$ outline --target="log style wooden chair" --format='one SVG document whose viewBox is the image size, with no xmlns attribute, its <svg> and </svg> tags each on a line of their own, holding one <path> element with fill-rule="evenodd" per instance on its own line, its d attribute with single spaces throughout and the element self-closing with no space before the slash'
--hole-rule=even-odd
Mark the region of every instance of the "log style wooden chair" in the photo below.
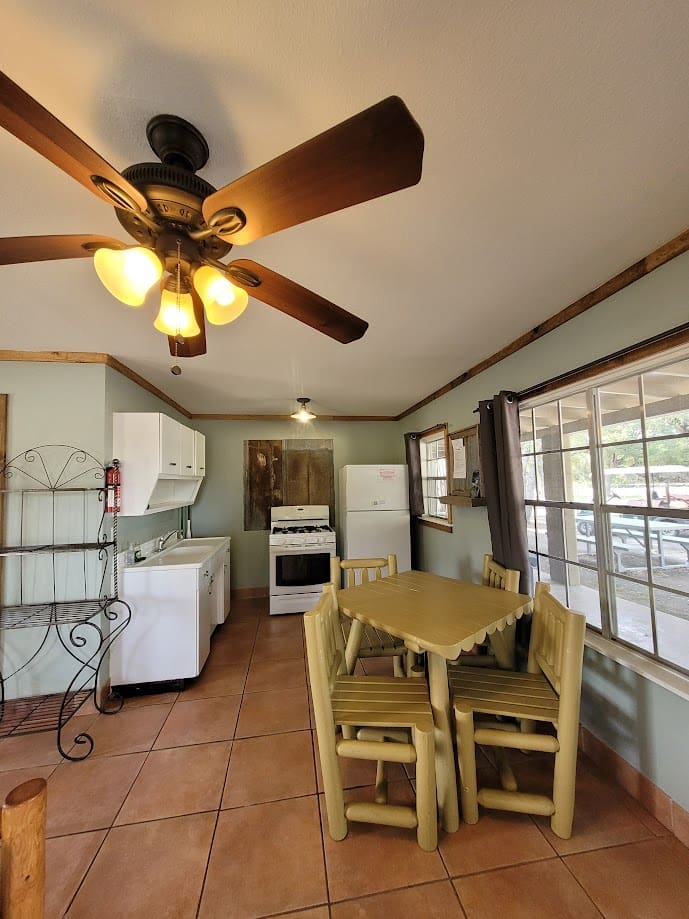
<svg viewBox="0 0 689 919">
<path fill-rule="evenodd" d="M 426 680 L 378 676 L 353 676 L 345 673 L 344 646 L 334 585 L 326 585 L 316 608 L 304 615 L 308 666 L 330 835 L 335 841 L 346 837 L 349 820 L 417 829 L 417 842 L 423 850 L 431 851 L 437 848 L 437 822 L 433 718 Z M 351 800 L 345 802 L 339 761 L 341 757 L 377 761 L 375 801 Z M 416 763 L 416 807 L 387 804 L 387 785 L 384 767 L 387 762 Z"/>
<path fill-rule="evenodd" d="M 345 660 L 347 673 L 352 674 L 358 658 L 385 657 L 393 657 L 393 674 L 398 677 L 408 676 L 416 662 L 416 655 L 407 649 L 402 640 L 386 632 L 342 615 L 341 622 L 345 644 Z M 384 558 L 341 559 L 337 556 L 331 557 L 331 581 L 338 589 L 343 581 L 345 588 L 383 577 L 383 571 L 387 569 L 386 574 L 393 575 L 397 573 L 397 562 L 396 555 L 392 554 Z"/>
<path fill-rule="evenodd" d="M 464 666 L 478 666 L 489 667 L 504 666 L 510 661 L 510 666 L 505 669 L 515 669 L 516 664 L 515 655 L 515 625 L 507 627 L 503 632 L 496 632 L 474 649 L 479 653 L 469 653 L 460 655 L 455 663 Z M 513 569 L 508 569 L 496 562 L 491 554 L 484 554 L 482 577 L 482 585 L 519 593 L 520 571 Z"/>
<path fill-rule="evenodd" d="M 461 800 L 464 820 L 470 824 L 478 821 L 478 804 L 491 808 L 550 816 L 552 832 L 565 840 L 571 836 L 573 819 L 582 667 L 586 620 L 583 615 L 570 611 L 551 595 L 547 584 L 537 583 L 536 588 L 527 673 L 457 667 L 450 677 L 456 723 Z M 505 748 L 554 753 L 553 797 L 519 792 L 510 766 L 501 767 L 501 788 L 477 788 L 475 744 L 496 747 L 504 753 Z M 474 720 L 475 715 L 511 717 L 515 722 L 497 721 L 486 724 Z M 556 735 L 535 732 L 535 723 L 552 723 Z"/>
<path fill-rule="evenodd" d="M 23 783 L 12 790 L 5 799 L 0 812 L 0 914 L 3 919 L 41 919 L 44 915 L 45 867 L 45 838 L 47 787 L 45 779 L 35 778 Z"/>
</svg>

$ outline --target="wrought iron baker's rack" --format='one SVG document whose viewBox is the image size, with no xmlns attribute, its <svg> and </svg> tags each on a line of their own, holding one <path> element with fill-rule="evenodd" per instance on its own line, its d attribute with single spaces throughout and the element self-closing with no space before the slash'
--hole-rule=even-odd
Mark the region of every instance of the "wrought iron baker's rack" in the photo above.
<svg viewBox="0 0 689 919">
<path fill-rule="evenodd" d="M 71 737 L 65 727 L 89 698 L 102 714 L 114 714 L 122 708 L 123 698 L 112 692 L 104 699 L 99 697 L 101 669 L 110 647 L 131 620 L 131 608 L 118 596 L 117 526 L 119 498 L 119 462 L 115 460 L 107 467 L 85 450 L 63 444 L 48 444 L 25 450 L 0 468 L 0 502 L 4 524 L 0 533 L 0 632 L 31 629 L 30 653 L 12 662 L 5 641 L 0 646 L 12 672 L 0 673 L 0 738 L 57 729 L 57 748 L 64 758 L 77 761 L 88 757 L 94 746 L 93 738 L 84 730 Z M 63 692 L 7 700 L 5 688 L 39 658 L 42 651 L 50 647 L 50 638 L 74 660 L 76 669 Z"/>
</svg>

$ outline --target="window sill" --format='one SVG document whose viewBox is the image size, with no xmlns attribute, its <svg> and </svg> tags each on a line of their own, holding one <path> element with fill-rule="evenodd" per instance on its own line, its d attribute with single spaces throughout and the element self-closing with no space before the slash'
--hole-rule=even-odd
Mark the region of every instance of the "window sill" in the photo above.
<svg viewBox="0 0 689 919">
<path fill-rule="evenodd" d="M 679 673 L 658 661 L 652 660 L 615 641 L 607 639 L 587 628 L 585 644 L 589 647 L 606 657 L 613 660 L 645 678 L 689 702 L 689 677 Z"/>
<path fill-rule="evenodd" d="M 441 518 L 437 518 L 428 516 L 422 516 L 417 518 L 422 525 L 432 528 L 451 533 L 453 529 L 453 524 Z"/>
</svg>

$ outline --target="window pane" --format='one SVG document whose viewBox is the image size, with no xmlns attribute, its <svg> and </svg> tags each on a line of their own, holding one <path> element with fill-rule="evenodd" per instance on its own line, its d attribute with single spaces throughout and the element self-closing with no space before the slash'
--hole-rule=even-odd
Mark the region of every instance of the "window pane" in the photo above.
<svg viewBox="0 0 689 919">
<path fill-rule="evenodd" d="M 559 501 L 564 501 L 564 483 L 562 467 L 562 453 L 549 453 L 536 456 L 537 490 L 538 500 Z"/>
<path fill-rule="evenodd" d="M 561 445 L 558 410 L 558 402 L 552 402 L 534 408 L 535 440 L 536 451 L 560 450 Z"/>
<path fill-rule="evenodd" d="M 649 519 L 649 527 L 654 552 L 652 558 L 652 575 L 654 583 L 689 592 L 689 518 L 654 517 Z M 689 616 L 689 598 L 684 602 Z"/>
<path fill-rule="evenodd" d="M 640 516 L 619 514 L 608 514 L 607 519 L 607 526 L 611 541 L 614 563 L 614 570 L 643 581 L 648 581 L 646 527 L 644 518 Z"/>
<path fill-rule="evenodd" d="M 689 671 L 689 629 L 688 598 L 680 596 L 664 591 L 656 589 L 654 595 L 659 656 Z"/>
<path fill-rule="evenodd" d="M 567 539 L 567 546 L 566 557 L 571 560 L 581 562 L 586 565 L 594 567 L 597 563 L 597 556 L 592 511 L 576 511 L 569 509 L 564 509 L 565 531 Z"/>
<path fill-rule="evenodd" d="M 685 509 L 689 508 L 689 437 L 681 437 L 666 440 L 652 441 L 648 443 L 648 455 L 652 503 L 653 507 L 675 507 Z"/>
<path fill-rule="evenodd" d="M 603 443 L 607 443 L 641 439 L 642 434 L 641 423 L 641 413 L 639 401 L 639 386 L 638 377 L 634 376 L 605 386 L 598 389 L 601 420 L 602 439 Z"/>
<path fill-rule="evenodd" d="M 536 461 L 534 456 L 524 456 L 522 459 L 522 467 L 524 486 L 524 495 L 526 500 L 534 500 L 537 498 L 536 485 Z"/>
<path fill-rule="evenodd" d="M 563 446 L 571 448 L 589 446 L 589 412 L 587 402 L 587 394 L 584 392 L 567 398 L 560 401 L 560 408 L 562 420 L 562 426 Z"/>
<path fill-rule="evenodd" d="M 646 486 L 644 457 L 642 444 L 605 447 L 602 452 L 603 469 L 605 479 L 606 495 L 605 499 L 607 503 L 643 506 L 648 506 L 648 492 Z"/>
<path fill-rule="evenodd" d="M 533 428 L 533 418 L 532 409 L 522 410 L 519 414 L 521 450 L 522 454 L 534 453 Z"/>
<path fill-rule="evenodd" d="M 593 489 L 590 451 L 587 449 L 568 452 L 563 454 L 565 495 L 566 500 L 579 503 L 591 503 L 593 499 Z"/>
<path fill-rule="evenodd" d="M 550 585 L 552 594 L 564 604 L 567 604 L 566 571 L 563 564 L 539 555 L 539 580 Z"/>
<path fill-rule="evenodd" d="M 651 621 L 649 590 L 647 585 L 632 582 L 617 578 L 613 578 L 613 585 L 616 597 L 617 619 L 617 627 L 616 634 L 625 641 L 650 652 L 654 651 Z"/>
<path fill-rule="evenodd" d="M 689 433 L 689 359 L 644 374 L 644 398 L 646 410 L 646 436 L 660 436 L 670 434 Z"/>
<path fill-rule="evenodd" d="M 532 506 L 527 506 L 526 509 L 527 541 L 529 550 L 534 552 L 537 550 L 536 535 L 536 517 L 535 508 Z"/>
<path fill-rule="evenodd" d="M 567 569 L 569 585 L 569 598 L 568 605 L 574 611 L 582 613 L 586 616 L 587 623 L 599 629 L 601 628 L 601 613 L 598 580 L 596 571 L 575 565 L 568 565 Z"/>
</svg>

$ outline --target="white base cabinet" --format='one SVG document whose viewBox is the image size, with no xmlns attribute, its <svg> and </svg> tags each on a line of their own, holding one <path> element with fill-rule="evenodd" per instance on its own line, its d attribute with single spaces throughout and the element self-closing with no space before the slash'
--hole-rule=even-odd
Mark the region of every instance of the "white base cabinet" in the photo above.
<svg viewBox="0 0 689 919">
<path fill-rule="evenodd" d="M 112 685 L 117 685 L 185 679 L 198 676 L 208 656 L 217 603 L 209 565 L 198 568 L 182 567 L 175 569 L 128 568 L 123 572 L 121 596 L 130 604 L 132 611 L 131 621 L 111 650 L 110 673 Z"/>
</svg>

